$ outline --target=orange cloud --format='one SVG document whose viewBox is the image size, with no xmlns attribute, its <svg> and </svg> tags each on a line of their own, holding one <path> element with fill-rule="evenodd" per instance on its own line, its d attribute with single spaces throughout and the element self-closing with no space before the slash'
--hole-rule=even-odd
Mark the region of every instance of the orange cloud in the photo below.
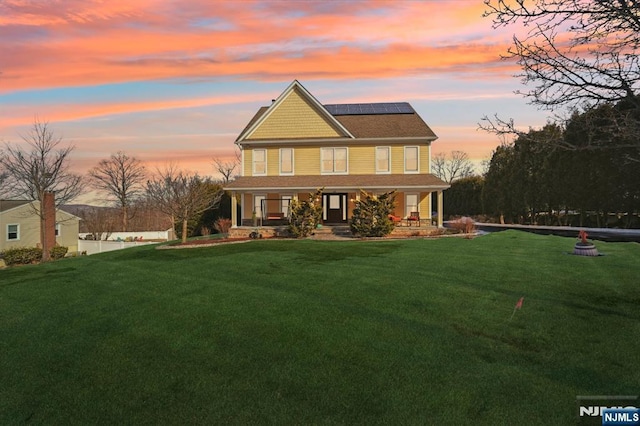
<svg viewBox="0 0 640 426">
<path fill-rule="evenodd" d="M 269 2 L 259 3 L 194 1 L 184 5 L 184 10 L 169 10 L 169 3 L 158 1 L 131 2 L 122 0 L 107 2 L 71 0 L 56 2 L 55 7 L 35 6 L 28 2 L 14 0 L 3 6 L 8 12 L 0 21 L 0 27 L 6 35 L 0 41 L 6 59 L 0 79 L 0 92 L 12 92 L 26 89 L 76 86 L 149 80 L 218 77 L 280 79 L 284 75 L 311 78 L 375 78 L 417 73 L 479 72 L 492 63 L 492 73 L 498 65 L 497 58 L 506 48 L 507 42 L 497 43 L 490 34 L 483 40 L 475 26 L 481 12 L 476 2 L 332 2 L 329 8 L 325 2 Z M 453 26 L 457 29 L 455 36 L 449 31 Z M 470 33 L 465 35 L 464 27 L 469 26 Z M 34 34 L 24 35 L 29 28 Z"/>
</svg>

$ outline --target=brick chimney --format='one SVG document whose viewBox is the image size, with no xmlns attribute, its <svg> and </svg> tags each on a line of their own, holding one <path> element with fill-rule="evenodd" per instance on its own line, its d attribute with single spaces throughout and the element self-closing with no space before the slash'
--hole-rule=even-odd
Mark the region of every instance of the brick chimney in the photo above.
<svg viewBox="0 0 640 426">
<path fill-rule="evenodd" d="M 44 193 L 44 197 L 42 201 L 42 214 L 43 220 L 42 227 L 43 237 L 42 241 L 43 249 L 43 260 L 49 260 L 50 249 L 54 247 L 56 243 L 55 228 L 56 219 L 55 196 L 54 192 L 49 191 Z"/>
</svg>

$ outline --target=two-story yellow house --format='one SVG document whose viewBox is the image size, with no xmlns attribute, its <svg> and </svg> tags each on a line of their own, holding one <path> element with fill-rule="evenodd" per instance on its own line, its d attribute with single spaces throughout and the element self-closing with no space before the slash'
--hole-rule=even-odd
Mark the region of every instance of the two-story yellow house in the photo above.
<svg viewBox="0 0 640 426">
<path fill-rule="evenodd" d="M 423 224 L 431 226 L 432 210 L 437 210 L 437 226 L 442 227 L 442 209 L 443 191 L 450 186 L 431 173 L 431 143 L 438 137 L 408 103 L 322 104 L 295 79 L 269 107 L 261 107 L 235 141 L 242 154 L 242 169 L 240 177 L 226 185 L 225 189 L 232 192 L 232 227 L 250 226 L 254 223 L 267 224 L 287 215 L 290 200 L 304 197 L 322 187 L 323 224 L 347 224 L 351 215 L 354 200 L 359 198 L 360 190 L 376 193 L 397 190 L 395 216 L 406 218 L 413 212 L 419 212 Z M 435 194 L 436 206 L 432 206 L 431 193 Z M 239 218 L 237 212 L 240 201 Z"/>
</svg>

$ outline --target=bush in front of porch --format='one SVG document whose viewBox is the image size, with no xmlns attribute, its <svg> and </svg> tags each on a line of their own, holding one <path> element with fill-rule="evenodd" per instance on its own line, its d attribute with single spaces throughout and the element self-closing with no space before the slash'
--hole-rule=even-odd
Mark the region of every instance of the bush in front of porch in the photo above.
<svg viewBox="0 0 640 426">
<path fill-rule="evenodd" d="M 302 201 L 295 199 L 291 200 L 290 205 L 290 217 L 289 230 L 294 237 L 299 238 L 307 237 L 311 235 L 321 221 L 322 211 L 321 197 L 322 189 L 318 189 L 315 193 L 310 193 L 308 199 Z"/>
<path fill-rule="evenodd" d="M 390 234 L 396 226 L 389 216 L 393 214 L 395 207 L 395 199 L 396 191 L 392 191 L 379 195 L 371 194 L 361 189 L 360 199 L 355 201 L 355 205 L 350 223 L 351 232 L 356 236 L 363 237 L 382 237 Z"/>
</svg>

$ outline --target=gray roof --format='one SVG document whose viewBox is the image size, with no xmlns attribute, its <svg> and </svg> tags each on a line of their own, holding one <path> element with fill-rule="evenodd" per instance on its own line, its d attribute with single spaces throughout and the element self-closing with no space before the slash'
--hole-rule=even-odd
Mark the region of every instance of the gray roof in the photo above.
<svg viewBox="0 0 640 426">
<path fill-rule="evenodd" d="M 7 211 L 23 205 L 27 204 L 31 202 L 31 200 L 0 200 L 0 212 Z"/>
</svg>

